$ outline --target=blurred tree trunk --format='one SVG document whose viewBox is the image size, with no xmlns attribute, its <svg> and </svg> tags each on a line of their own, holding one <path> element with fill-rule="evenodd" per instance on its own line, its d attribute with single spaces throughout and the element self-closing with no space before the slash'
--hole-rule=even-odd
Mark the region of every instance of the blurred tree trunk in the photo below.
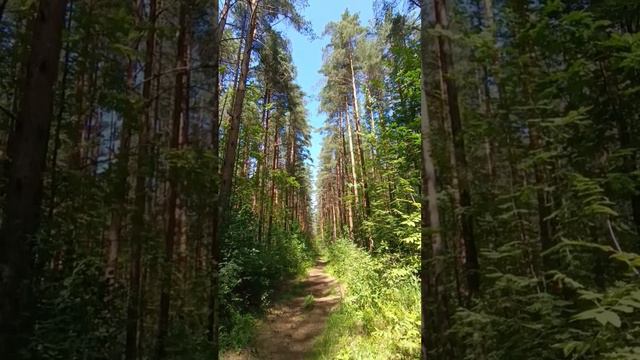
<svg viewBox="0 0 640 360">
<path fill-rule="evenodd" d="M 454 150 L 457 180 L 458 184 L 460 221 L 462 238 L 464 242 L 464 260 L 468 291 L 470 298 L 479 292 L 480 280 L 478 258 L 475 240 L 474 227 L 474 220 L 471 207 L 472 203 L 471 198 L 469 173 L 459 103 L 457 85 L 453 74 L 454 66 L 450 41 L 448 37 L 439 35 L 437 43 L 440 68 L 444 82 L 443 92 L 446 92 L 448 111 Z M 448 16 L 445 1 L 441 0 L 434 0 L 433 2 L 436 24 L 441 29 L 449 29 Z"/>
<path fill-rule="evenodd" d="M 35 266 L 34 237 L 38 235 L 40 222 L 44 175 L 51 124 L 53 116 L 54 86 L 57 78 L 66 6 L 66 0 L 40 0 L 30 43 L 30 52 L 26 59 L 26 71 L 14 131 L 10 136 L 8 153 L 10 160 L 8 168 L 4 217 L 0 230 L 0 329 L 0 352 L 6 359 L 20 359 L 25 346 L 33 330 L 33 313 L 37 300 L 34 287 Z"/>
<path fill-rule="evenodd" d="M 422 163 L 421 212 L 421 298 L 421 356 L 422 360 L 431 359 L 452 359 L 447 333 L 449 329 L 449 312 L 448 297 L 444 284 L 445 277 L 444 270 L 445 247 L 440 232 L 440 221 L 438 205 L 434 161 L 432 156 L 431 135 L 431 123 L 429 115 L 427 99 L 428 80 L 426 75 L 429 70 L 429 39 L 428 2 L 423 0 L 420 13 L 421 21 L 420 35 L 422 80 L 421 85 L 421 147 Z"/>
<path fill-rule="evenodd" d="M 166 339 L 169 329 L 170 306 L 175 242 L 179 224 L 178 203 L 179 192 L 178 175 L 175 165 L 170 165 L 169 172 L 169 185 L 167 203 L 167 226 L 165 236 L 165 247 L 163 273 L 161 284 L 160 306 L 155 354 L 155 360 L 166 358 Z M 169 145 L 171 150 L 178 150 L 181 142 L 182 128 L 186 121 L 186 110 L 184 103 L 187 95 L 188 59 L 189 20 L 190 2 L 181 2 L 179 6 L 179 32 L 177 42 L 177 55 L 174 91 L 174 97 L 172 117 L 171 136 Z"/>
<path fill-rule="evenodd" d="M 141 283 L 141 263 L 144 232 L 147 195 L 146 194 L 146 183 L 149 171 L 148 159 L 149 155 L 149 136 L 151 128 L 151 109 L 154 66 L 155 59 L 157 6 L 157 0 L 149 0 L 148 30 L 146 38 L 143 86 L 142 90 L 143 112 L 139 121 L 137 151 L 136 174 L 134 184 L 134 191 L 133 210 L 131 218 L 130 251 L 129 296 L 127 303 L 127 317 L 125 355 L 125 360 L 133 360 L 137 359 L 138 350 L 142 341 L 142 332 L 138 339 L 138 328 L 143 329 L 140 310 L 142 302 Z"/>
<path fill-rule="evenodd" d="M 221 57 L 220 46 L 230 6 L 229 0 L 225 0 L 222 11 L 220 11 L 218 1 L 215 0 L 213 9 L 214 15 L 214 37 L 212 47 L 212 72 L 213 82 L 212 117 L 212 132 L 211 144 L 214 162 L 213 171 L 217 176 L 219 169 L 220 143 L 220 125 L 221 121 L 220 104 L 220 63 Z M 216 359 L 218 354 L 219 334 L 218 330 L 219 322 L 219 301 L 218 297 L 219 287 L 219 271 L 221 259 L 221 246 L 218 234 L 219 217 L 218 208 L 218 199 L 214 197 L 212 205 L 211 228 L 212 234 L 210 254 L 211 278 L 208 311 L 207 338 L 212 342 Z M 219 189 L 219 177 L 215 176 L 214 193 Z"/>
</svg>

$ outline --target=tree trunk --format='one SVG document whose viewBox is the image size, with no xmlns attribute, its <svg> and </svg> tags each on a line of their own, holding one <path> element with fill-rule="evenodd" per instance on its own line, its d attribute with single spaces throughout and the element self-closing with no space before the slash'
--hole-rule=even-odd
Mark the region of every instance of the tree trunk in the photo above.
<svg viewBox="0 0 640 360">
<path fill-rule="evenodd" d="M 169 192 L 167 202 L 167 227 L 165 237 L 165 248 L 163 272 L 161 288 L 157 338 L 155 353 L 155 359 L 162 359 L 166 357 L 165 341 L 169 330 L 169 324 L 174 250 L 178 224 L 178 215 L 177 210 L 179 193 L 178 176 L 176 166 L 171 166 L 169 170 Z M 172 124 L 170 146 L 171 150 L 178 150 L 181 142 L 181 128 L 186 121 L 185 116 L 186 114 L 184 104 L 187 91 L 186 86 L 187 75 L 188 47 L 189 17 L 187 13 L 190 9 L 190 4 L 181 1 L 179 9 L 179 31 L 177 47 L 177 55 L 174 94 L 174 106 L 172 116 Z"/>
<path fill-rule="evenodd" d="M 344 183 L 343 167 L 342 158 L 342 152 L 337 150 L 336 156 L 336 167 L 335 171 L 336 175 L 336 194 L 337 218 L 341 228 L 345 223 L 345 209 L 344 205 L 343 196 L 342 186 Z"/>
<path fill-rule="evenodd" d="M 346 212 L 347 220 L 349 228 L 349 235 L 350 239 L 354 240 L 354 219 L 352 207 L 352 202 L 348 200 L 342 200 L 346 205 Z M 342 124 L 343 116 L 342 112 L 339 115 L 339 126 L 341 134 L 342 152 L 342 164 L 344 165 L 344 169 L 343 174 L 345 174 L 347 170 L 347 165 L 345 160 L 346 156 L 346 152 L 344 136 L 344 128 Z M 357 188 L 355 185 L 357 182 L 356 178 L 354 175 L 355 171 L 355 167 L 352 167 L 352 181 L 355 200 L 356 205 L 357 203 L 358 196 L 357 192 Z M 349 141 L 351 153 L 351 160 L 353 165 L 354 160 L 352 148 L 350 124 L 348 130 Z M 348 116 L 346 119 L 348 123 Z M 344 191 L 343 194 L 344 197 Z"/>
<path fill-rule="evenodd" d="M 422 360 L 431 359 L 453 359 L 448 352 L 449 347 L 447 333 L 449 329 L 448 298 L 444 284 L 444 260 L 445 255 L 444 246 L 440 233 L 440 223 L 437 196 L 435 172 L 431 146 L 431 127 L 428 109 L 427 96 L 428 82 L 426 74 L 428 73 L 428 34 L 429 30 L 428 21 L 428 2 L 423 0 L 421 8 L 421 30 L 420 34 L 422 79 L 421 86 L 421 129 L 422 157 L 421 222 L 422 226 L 421 245 L 421 354 Z"/>
<path fill-rule="evenodd" d="M 107 234 L 107 260 L 105 268 L 105 278 L 107 286 L 110 288 L 114 285 L 117 266 L 117 261 L 119 252 L 122 227 L 126 212 L 127 195 L 129 190 L 128 185 L 131 135 L 133 123 L 135 121 L 133 109 L 128 109 L 125 113 L 120 135 L 120 148 L 115 166 L 115 179 L 113 200 L 111 214 L 111 220 Z M 127 90 L 133 97 L 134 85 L 134 70 L 135 63 L 130 58 L 127 73 Z M 134 0 L 133 8 L 134 12 L 138 0 Z"/>
<path fill-rule="evenodd" d="M 273 221 L 274 208 L 277 201 L 277 192 L 273 175 L 278 168 L 279 148 L 278 144 L 279 138 L 278 139 L 279 132 L 277 120 L 274 124 L 274 138 L 273 149 L 271 186 L 270 189 L 270 200 L 269 215 L 267 231 L 267 243 L 271 244 L 271 240 Z"/>
<path fill-rule="evenodd" d="M 227 136 L 227 142 L 225 148 L 225 153 L 222 170 L 222 174 L 220 193 L 220 200 L 219 209 L 221 210 L 220 215 L 226 215 L 230 199 L 232 184 L 233 171 L 235 163 L 243 104 L 246 91 L 246 82 L 248 77 L 250 61 L 258 14 L 257 13 L 258 4 L 260 0 L 250 0 L 251 16 L 249 29 L 246 35 L 245 47 L 240 72 L 240 76 L 238 80 L 232 107 L 230 113 L 230 127 Z M 225 216 L 221 216 L 221 220 Z"/>
<path fill-rule="evenodd" d="M 5 9 L 8 2 L 8 0 L 2 0 L 2 2 L 0 4 L 0 22 L 2 21 Z"/>
<path fill-rule="evenodd" d="M 10 161 L 8 168 L 4 217 L 0 230 L 0 311 L 0 352 L 6 359 L 20 359 L 33 330 L 33 314 L 37 299 L 34 293 L 35 256 L 33 239 L 38 233 L 40 223 L 44 173 L 53 112 L 54 88 L 57 76 L 66 5 L 66 0 L 40 0 L 32 34 L 30 51 L 26 63 L 26 73 L 14 131 L 10 136 L 10 146 L 8 150 Z"/>
<path fill-rule="evenodd" d="M 63 71 L 60 86 L 60 94 L 58 110 L 55 127 L 50 169 L 50 192 L 49 196 L 48 221 L 52 221 L 55 212 L 58 183 L 58 170 L 57 166 L 59 154 L 61 146 L 61 140 L 62 124 L 67 96 L 67 86 L 70 70 L 71 40 L 67 40 L 64 49 L 64 54 Z M 70 31 L 72 24 L 74 1 L 69 1 L 69 9 L 66 20 L 65 31 Z"/>
<path fill-rule="evenodd" d="M 451 128 L 456 164 L 456 169 L 460 199 L 462 236 L 464 241 L 466 278 L 470 297 L 478 293 L 480 284 L 479 266 L 473 226 L 474 221 L 471 206 L 471 196 L 469 182 L 469 176 L 461 117 L 458 100 L 457 86 L 453 73 L 453 59 L 449 38 L 441 35 L 438 38 L 438 46 L 441 70 L 445 81 L 449 117 Z M 449 28 L 446 6 L 443 0 L 433 0 L 436 25 L 443 29 Z"/>
<path fill-rule="evenodd" d="M 358 181 L 356 167 L 352 134 L 351 122 L 349 118 L 348 111 L 348 105 L 345 101 L 345 121 L 347 125 L 347 132 L 351 164 L 352 186 L 353 186 L 354 202 L 357 212 L 357 207 L 359 203 L 358 188 Z M 354 216 L 350 215 L 350 220 L 353 224 L 353 217 Z M 352 231 L 354 227 L 352 224 L 350 227 Z"/>
<path fill-rule="evenodd" d="M 149 0 L 149 17 L 148 21 L 149 29 L 147 34 L 145 47 L 144 80 L 142 91 L 144 109 L 139 121 L 139 125 L 137 151 L 136 174 L 134 186 L 134 204 L 131 220 L 132 229 L 130 237 L 131 252 L 130 256 L 129 297 L 127 303 L 127 319 L 125 353 L 125 360 L 136 360 L 141 339 L 138 339 L 138 328 L 141 304 L 141 278 L 140 280 L 146 205 L 146 184 L 148 172 L 149 138 L 151 123 L 151 95 L 156 39 L 157 0 Z"/>
<path fill-rule="evenodd" d="M 263 153 L 262 158 L 259 162 L 256 174 L 260 177 L 259 185 L 260 189 L 258 220 L 258 233 L 257 238 L 258 242 L 262 242 L 263 230 L 264 214 L 265 192 L 265 186 L 268 173 L 266 164 L 268 157 L 268 151 L 269 147 L 268 143 L 269 125 L 269 120 L 270 112 L 268 108 L 271 96 L 268 86 L 266 84 L 265 95 L 263 101 L 263 115 L 262 113 L 264 128 Z"/>
<path fill-rule="evenodd" d="M 356 141 L 358 155 L 360 160 L 363 189 L 363 197 L 365 214 L 368 218 L 371 214 L 370 207 L 370 203 L 367 179 L 367 172 L 363 149 L 362 148 L 360 118 L 359 108 L 357 96 L 357 91 L 352 57 L 349 55 L 349 62 L 351 74 L 352 95 L 354 112 L 354 118 Z M 369 239 L 369 248 L 372 250 L 373 245 L 371 236 Z"/>
<path fill-rule="evenodd" d="M 213 87 L 212 112 L 212 137 L 211 141 L 214 160 L 214 173 L 218 176 L 219 162 L 219 132 L 221 120 L 220 111 L 220 45 L 225 26 L 230 4 L 229 0 L 225 0 L 222 12 L 219 11 L 219 2 L 215 0 L 213 9 L 214 15 L 214 30 L 212 67 Z M 219 273 L 221 258 L 221 248 L 218 233 L 219 216 L 218 211 L 218 200 L 214 198 L 212 206 L 212 214 L 211 218 L 212 234 L 210 254 L 211 278 L 208 311 L 207 338 L 212 343 L 216 360 L 218 355 L 219 334 L 218 330 L 219 322 L 219 301 L 218 297 L 219 287 Z M 218 182 L 219 178 L 215 178 L 215 189 L 218 190 Z"/>
<path fill-rule="evenodd" d="M 217 299 L 217 288 L 218 270 L 220 257 L 219 256 L 225 230 L 227 214 L 230 202 L 230 197 L 232 188 L 233 174 L 243 104 L 246 91 L 246 83 L 248 76 L 255 30 L 258 18 L 258 4 L 260 0 L 250 0 L 251 16 L 249 30 L 246 35 L 246 40 L 240 75 L 236 90 L 234 94 L 233 104 L 230 113 L 230 126 L 226 137 L 225 154 L 221 174 L 221 182 L 218 199 L 216 227 L 213 232 L 212 239 L 214 254 L 218 261 L 214 261 L 214 266 L 212 298 Z M 218 305 L 214 304 L 212 324 L 212 350 L 214 354 L 214 359 L 217 359 L 219 355 L 219 341 L 218 330 L 219 328 Z"/>
</svg>

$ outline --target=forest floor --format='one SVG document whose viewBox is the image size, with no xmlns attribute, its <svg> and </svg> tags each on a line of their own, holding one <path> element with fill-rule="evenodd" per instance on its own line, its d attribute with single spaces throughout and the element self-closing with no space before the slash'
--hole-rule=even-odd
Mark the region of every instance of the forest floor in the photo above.
<svg viewBox="0 0 640 360">
<path fill-rule="evenodd" d="M 321 261 L 308 271 L 307 278 L 292 283 L 280 300 L 268 311 L 266 316 L 257 326 L 256 335 L 250 349 L 246 349 L 238 352 L 229 352 L 223 355 L 224 360 L 266 359 L 273 360 L 283 359 L 292 360 L 304 359 L 310 356 L 315 342 L 325 329 L 327 319 L 332 311 L 339 305 L 343 290 L 337 281 L 325 272 L 325 263 Z"/>
</svg>

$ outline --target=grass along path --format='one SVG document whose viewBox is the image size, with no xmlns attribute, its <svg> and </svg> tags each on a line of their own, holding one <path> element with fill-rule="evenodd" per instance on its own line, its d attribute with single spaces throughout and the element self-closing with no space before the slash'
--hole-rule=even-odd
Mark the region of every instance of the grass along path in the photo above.
<svg viewBox="0 0 640 360">
<path fill-rule="evenodd" d="M 332 311 L 340 304 L 341 292 L 338 282 L 324 271 L 326 263 L 319 262 L 309 270 L 307 277 L 303 280 L 294 284 L 294 290 L 286 297 L 269 310 L 264 320 L 259 323 L 251 349 L 235 353 L 226 353 L 222 358 L 226 360 L 265 359 L 303 359 L 309 356 L 312 352 L 314 344 L 325 328 L 327 319 Z"/>
</svg>

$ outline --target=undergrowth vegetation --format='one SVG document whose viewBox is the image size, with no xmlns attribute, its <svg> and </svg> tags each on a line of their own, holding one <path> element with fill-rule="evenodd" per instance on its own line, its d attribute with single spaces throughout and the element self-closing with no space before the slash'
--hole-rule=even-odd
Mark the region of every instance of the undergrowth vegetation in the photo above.
<svg viewBox="0 0 640 360">
<path fill-rule="evenodd" d="M 416 272 L 418 264 L 402 262 L 384 256 L 374 257 L 348 240 L 339 240 L 327 246 L 325 255 L 329 261 L 327 269 L 343 286 L 344 297 L 340 308 L 329 316 L 326 330 L 316 344 L 313 358 L 320 359 L 395 359 L 418 358 L 420 347 L 420 289 Z"/>
<path fill-rule="evenodd" d="M 312 265 L 316 252 L 313 242 L 297 230 L 290 233 L 275 228 L 271 243 L 255 243 L 251 232 L 247 231 L 247 226 L 254 225 L 255 221 L 251 219 L 251 215 L 249 211 L 236 215 L 230 229 L 232 241 L 226 244 L 223 265 L 221 269 L 221 297 L 223 301 L 221 336 L 221 349 L 238 349 L 245 348 L 253 338 L 256 322 L 262 313 L 272 302 L 277 291 L 284 282 L 302 274 Z M 188 352 L 187 339 L 176 339 Z M 202 314 L 204 320 L 207 316 Z"/>
<path fill-rule="evenodd" d="M 225 243 L 220 279 L 221 317 L 220 337 L 222 350 L 245 348 L 253 338 L 256 321 L 274 299 L 275 293 L 286 281 L 304 273 L 313 262 L 316 252 L 312 241 L 298 229 L 288 232 L 274 227 L 271 242 L 256 243 L 252 237 L 256 222 L 248 211 L 239 210 L 231 215 L 230 236 Z M 95 257 L 78 264 L 73 273 L 57 286 L 49 286 L 39 310 L 43 320 L 39 321 L 32 345 L 42 359 L 94 358 L 88 355 L 92 351 L 100 351 L 117 357 L 117 351 L 124 341 L 123 334 L 117 330 L 126 322 L 120 314 L 124 314 L 125 303 L 105 298 L 104 288 L 94 288 L 87 285 L 99 281 L 101 275 L 100 258 Z M 208 273 L 194 273 L 182 274 L 176 270 L 178 287 L 174 290 L 175 306 L 172 315 L 172 326 L 167 339 L 167 348 L 173 359 L 207 359 L 212 357 L 211 348 L 204 332 L 207 322 Z M 144 310 L 141 330 L 152 335 L 155 331 L 156 311 Z M 155 303 L 157 294 L 150 291 L 143 301 L 144 306 L 148 307 Z M 111 313 L 104 311 L 106 301 L 112 301 L 122 311 Z M 139 345 L 146 351 L 153 351 L 153 337 Z M 118 292 L 125 291 L 125 284 L 115 284 Z M 70 337 L 69 334 L 85 334 Z"/>
</svg>

